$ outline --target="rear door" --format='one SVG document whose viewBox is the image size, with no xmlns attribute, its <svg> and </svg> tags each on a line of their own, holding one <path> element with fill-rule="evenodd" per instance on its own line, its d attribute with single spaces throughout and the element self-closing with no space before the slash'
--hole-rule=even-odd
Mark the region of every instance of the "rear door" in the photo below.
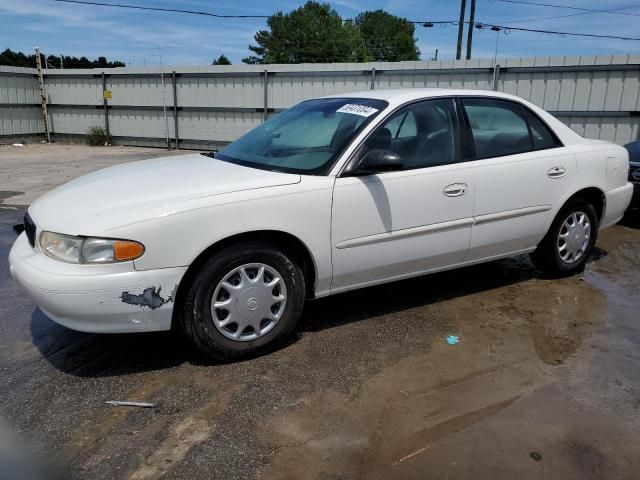
<svg viewBox="0 0 640 480">
<path fill-rule="evenodd" d="M 474 260 L 518 252 L 535 247 L 544 234 L 554 207 L 564 196 L 575 177 L 576 165 L 575 157 L 537 115 L 520 103 L 508 100 L 483 97 L 462 97 L 460 101 L 466 116 L 474 157 L 476 189 L 475 194 L 474 219 L 470 248 L 465 260 Z"/>
</svg>

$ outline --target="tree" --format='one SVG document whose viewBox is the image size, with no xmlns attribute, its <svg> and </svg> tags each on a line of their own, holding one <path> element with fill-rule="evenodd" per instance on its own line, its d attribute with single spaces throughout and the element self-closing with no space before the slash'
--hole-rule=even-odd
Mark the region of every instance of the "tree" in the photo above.
<svg viewBox="0 0 640 480">
<path fill-rule="evenodd" d="M 222 53 L 219 57 L 212 62 L 212 65 L 231 65 L 231 61 L 223 54 Z"/>
<path fill-rule="evenodd" d="M 269 30 L 260 30 L 253 36 L 257 45 L 252 45 L 248 48 L 256 54 L 243 59 L 244 63 L 254 64 L 265 63 L 305 63 L 365 61 L 371 59 L 366 50 L 358 28 L 350 22 L 344 22 L 335 10 L 327 3 L 308 1 L 305 5 L 286 14 L 280 11 L 269 17 L 267 23 Z"/>
<path fill-rule="evenodd" d="M 414 37 L 415 26 L 406 19 L 393 15 L 381 10 L 361 12 L 354 21 L 360 32 L 367 50 L 373 57 L 377 61 L 389 62 L 394 61 L 408 61 L 419 60 L 420 53 Z"/>
<path fill-rule="evenodd" d="M 105 56 L 101 56 L 96 60 L 90 60 L 84 56 L 79 58 L 67 56 L 62 56 L 62 63 L 65 68 L 99 68 L 124 67 L 125 63 L 118 61 L 108 61 Z M 36 63 L 35 54 L 27 55 L 21 52 L 15 52 L 9 49 L 7 49 L 0 54 L 0 65 L 27 67 L 36 68 Z M 52 55 L 44 56 L 41 52 L 41 59 L 43 65 L 47 64 L 56 68 L 60 68 L 61 60 L 58 56 Z"/>
<path fill-rule="evenodd" d="M 23 67 L 35 67 L 35 55 L 32 55 L 30 58 L 21 52 L 15 52 L 9 49 L 7 49 L 0 54 L 0 65 L 14 66 Z"/>
</svg>

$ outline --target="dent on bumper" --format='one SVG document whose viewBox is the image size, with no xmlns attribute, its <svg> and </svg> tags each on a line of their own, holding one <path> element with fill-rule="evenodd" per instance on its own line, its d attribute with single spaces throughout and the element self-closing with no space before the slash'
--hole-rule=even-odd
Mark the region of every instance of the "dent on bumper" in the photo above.
<svg viewBox="0 0 640 480">
<path fill-rule="evenodd" d="M 84 332 L 117 333 L 166 330 L 170 329 L 175 294 L 177 287 L 187 268 L 181 267 L 142 271 L 129 270 L 104 273 L 92 269 L 90 274 L 82 274 L 88 270 L 85 265 L 60 266 L 58 262 L 34 251 L 23 233 L 15 242 L 9 256 L 10 271 L 13 278 L 49 318 L 66 327 Z M 69 274 L 74 266 L 76 274 Z M 60 273 L 56 267 L 60 267 L 65 273 Z"/>
</svg>

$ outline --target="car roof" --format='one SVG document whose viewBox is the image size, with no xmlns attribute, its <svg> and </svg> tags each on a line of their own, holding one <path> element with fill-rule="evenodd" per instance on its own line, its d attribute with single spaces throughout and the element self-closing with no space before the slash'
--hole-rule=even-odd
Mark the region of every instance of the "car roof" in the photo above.
<svg viewBox="0 0 640 480">
<path fill-rule="evenodd" d="M 403 88 L 401 89 L 391 89 L 369 90 L 358 91 L 331 95 L 323 98 L 364 98 L 384 100 L 392 104 L 399 104 L 414 100 L 446 96 L 481 96 L 491 98 L 501 98 L 520 101 L 523 101 L 518 97 L 500 92 L 484 90 L 437 88 Z"/>
</svg>

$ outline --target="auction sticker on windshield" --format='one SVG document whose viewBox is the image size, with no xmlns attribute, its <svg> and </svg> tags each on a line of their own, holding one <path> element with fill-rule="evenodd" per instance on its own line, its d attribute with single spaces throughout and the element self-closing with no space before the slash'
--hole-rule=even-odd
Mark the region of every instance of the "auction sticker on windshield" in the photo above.
<svg viewBox="0 0 640 480">
<path fill-rule="evenodd" d="M 379 111 L 378 109 L 371 107 L 363 105 L 355 104 L 346 104 L 338 109 L 336 113 L 348 113 L 357 115 L 365 117 L 368 117 Z"/>
</svg>

